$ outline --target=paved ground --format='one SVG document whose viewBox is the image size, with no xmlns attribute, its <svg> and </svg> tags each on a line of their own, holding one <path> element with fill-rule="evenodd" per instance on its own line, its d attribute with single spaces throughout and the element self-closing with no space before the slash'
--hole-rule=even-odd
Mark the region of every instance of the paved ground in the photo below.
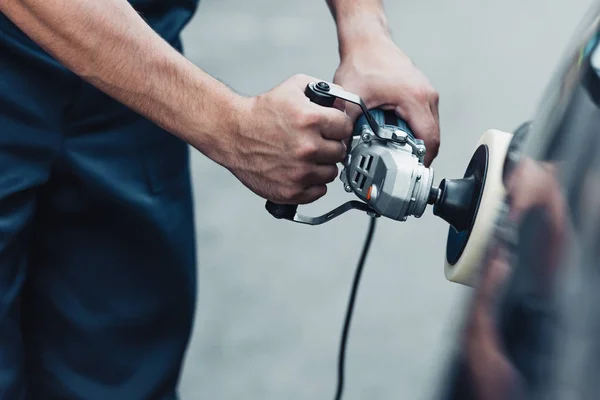
<svg viewBox="0 0 600 400">
<path fill-rule="evenodd" d="M 328 399 L 333 397 L 339 335 L 356 260 L 367 228 L 367 217 L 352 213 L 322 227 L 307 227 L 275 220 L 264 209 L 264 202 L 243 188 L 232 176 L 199 154 L 193 158 L 196 190 L 200 287 L 197 321 L 181 386 L 183 399 L 288 399 Z M 388 15 L 398 43 L 410 54 L 441 94 L 442 148 L 435 166 L 437 179 L 460 176 L 480 135 L 487 128 L 511 130 L 531 115 L 542 90 L 574 28 L 590 1 L 509 0 L 498 2 L 475 0 L 438 1 L 432 0 L 410 1 L 386 2 Z M 442 265 L 447 227 L 428 210 L 422 219 L 401 224 L 380 220 L 361 287 L 348 351 L 346 399 L 422 399 L 432 395 L 461 316 L 461 305 L 469 291 L 445 281 Z M 291 75 L 300 72 L 330 80 L 337 63 L 335 30 L 324 0 L 300 1 L 262 0 L 204 0 L 185 37 L 187 55 L 198 65 L 242 93 L 255 94 L 269 89 Z M 320 213 L 350 198 L 336 181 L 327 197 L 303 209 L 307 213 Z"/>
</svg>

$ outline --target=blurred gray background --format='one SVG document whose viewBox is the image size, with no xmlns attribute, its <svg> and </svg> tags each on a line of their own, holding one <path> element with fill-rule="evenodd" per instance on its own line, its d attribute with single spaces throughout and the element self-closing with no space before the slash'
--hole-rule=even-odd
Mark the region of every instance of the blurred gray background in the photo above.
<svg viewBox="0 0 600 400">
<path fill-rule="evenodd" d="M 245 189 L 233 176 L 200 154 L 194 154 L 193 162 L 198 240 L 199 296 L 196 325 L 181 384 L 182 399 L 333 399 L 340 332 L 354 271 L 368 225 L 367 216 L 354 211 L 321 227 L 310 227 L 273 219 L 264 209 L 264 201 Z M 511 131 L 532 115 L 544 87 L 590 0 L 506 0 L 501 2 L 481 0 L 401 0 L 384 2 L 395 40 L 408 53 L 440 93 L 442 142 L 439 156 L 433 164 L 437 180 L 461 175 L 481 134 L 489 128 Z M 443 264 L 447 226 L 428 210 L 422 218 L 399 223 L 380 219 L 361 284 L 348 346 L 345 399 L 424 399 L 432 397 L 442 377 L 452 342 L 460 326 L 464 302 L 468 299 L 469 289 L 445 281 Z M 336 30 L 324 0 L 202 0 L 199 11 L 184 35 L 185 53 L 197 65 L 243 94 L 253 95 L 270 89 L 292 75 L 300 72 L 330 81 L 338 64 Z M 320 214 L 352 198 L 336 180 L 325 198 L 302 208 L 303 213 Z"/>
</svg>

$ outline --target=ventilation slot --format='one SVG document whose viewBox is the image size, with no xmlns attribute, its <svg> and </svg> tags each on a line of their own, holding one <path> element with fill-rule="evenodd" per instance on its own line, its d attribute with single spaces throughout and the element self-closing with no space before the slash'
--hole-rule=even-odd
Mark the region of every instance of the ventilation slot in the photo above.
<svg viewBox="0 0 600 400">
<path fill-rule="evenodd" d="M 354 185 L 355 183 L 359 190 L 363 190 L 364 187 L 366 182 L 367 178 L 366 176 L 356 171 L 353 179 Z"/>
<path fill-rule="evenodd" d="M 373 158 L 370 154 L 367 159 L 367 164 L 365 168 L 365 170 L 367 173 L 370 169 L 372 164 Z"/>
<path fill-rule="evenodd" d="M 361 175 L 358 185 L 359 189 L 362 191 L 364 187 L 366 181 L 366 177 L 363 175 Z"/>
</svg>

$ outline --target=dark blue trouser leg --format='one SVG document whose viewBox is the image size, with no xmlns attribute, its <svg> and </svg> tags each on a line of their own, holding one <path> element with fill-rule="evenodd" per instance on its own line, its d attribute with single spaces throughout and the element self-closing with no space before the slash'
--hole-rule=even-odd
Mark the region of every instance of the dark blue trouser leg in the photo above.
<svg viewBox="0 0 600 400">
<path fill-rule="evenodd" d="M 27 374 L 24 354 L 28 344 L 24 340 L 21 327 L 23 309 L 22 302 L 22 289 L 28 275 L 31 256 L 31 236 L 35 229 L 33 221 L 39 201 L 38 190 L 48 180 L 52 163 L 59 153 L 62 139 L 57 116 L 66 105 L 72 82 L 64 71 L 45 67 L 45 61 L 35 54 L 28 52 L 20 41 L 0 37 L 0 399 L 27 399 Z M 51 93 L 63 93 L 63 99 L 54 97 Z"/>
<path fill-rule="evenodd" d="M 19 63 L 12 57 L 0 61 L 0 103 L 0 398 L 19 399 L 19 393 L 29 392 L 27 399 L 146 400 L 173 399 L 192 327 L 196 292 L 194 222 L 187 145 L 59 68 L 40 66 L 39 82 L 34 81 L 36 62 Z M 48 74 L 53 71 L 58 75 L 48 82 Z"/>
</svg>

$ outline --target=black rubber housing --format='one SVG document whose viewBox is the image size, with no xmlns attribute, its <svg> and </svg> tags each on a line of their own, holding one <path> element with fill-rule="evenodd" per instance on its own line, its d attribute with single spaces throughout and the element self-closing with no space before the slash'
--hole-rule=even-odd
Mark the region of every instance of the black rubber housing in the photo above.
<svg viewBox="0 0 600 400">
<path fill-rule="evenodd" d="M 267 201 L 265 206 L 268 212 L 273 216 L 278 219 L 293 219 L 296 213 L 298 205 L 290 205 L 280 204 L 274 203 L 270 201 Z"/>
<path fill-rule="evenodd" d="M 315 91 L 309 84 L 305 89 L 305 94 L 311 101 L 311 102 L 315 103 L 324 107 L 333 107 L 336 99 L 335 97 L 327 95 L 323 93 Z M 320 88 L 318 89 L 325 90 L 329 90 L 329 85 L 324 82 L 319 82 L 315 85 Z"/>
<path fill-rule="evenodd" d="M 474 176 L 473 175 L 462 179 L 445 179 L 441 182 L 439 187 L 441 194 L 439 200 L 434 206 L 433 213 L 447 222 L 458 231 L 462 231 L 468 229 L 474 216 L 476 209 L 478 193 L 476 193 L 478 184 Z"/>
<path fill-rule="evenodd" d="M 454 265 L 460 258 L 470 237 L 479 208 L 488 170 L 489 150 L 486 145 L 481 145 L 476 150 L 469 163 L 462 179 L 454 180 L 445 180 L 440 185 L 441 193 L 440 198 L 433 208 L 433 214 L 440 217 L 451 225 L 449 229 L 446 250 L 446 257 L 449 264 Z"/>
</svg>

